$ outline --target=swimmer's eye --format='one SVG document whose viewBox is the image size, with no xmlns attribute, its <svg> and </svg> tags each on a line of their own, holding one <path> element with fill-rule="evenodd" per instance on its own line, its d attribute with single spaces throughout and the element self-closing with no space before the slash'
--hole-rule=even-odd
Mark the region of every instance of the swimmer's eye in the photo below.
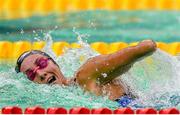
<svg viewBox="0 0 180 115">
<path fill-rule="evenodd" d="M 41 58 L 36 59 L 35 63 L 38 67 L 39 65 L 39 69 L 43 69 L 43 68 L 47 67 L 49 58 L 45 58 L 41 57 Z"/>
<path fill-rule="evenodd" d="M 29 70 L 26 71 L 27 78 L 32 81 L 34 80 L 35 76 L 35 75 L 34 71 L 29 69 Z"/>
</svg>

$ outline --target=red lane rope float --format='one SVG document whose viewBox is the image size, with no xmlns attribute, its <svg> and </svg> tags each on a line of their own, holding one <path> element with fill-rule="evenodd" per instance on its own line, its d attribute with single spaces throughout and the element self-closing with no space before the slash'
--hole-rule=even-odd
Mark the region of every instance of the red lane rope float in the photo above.
<svg viewBox="0 0 180 115">
<path fill-rule="evenodd" d="M 89 108 L 81 107 L 74 107 L 76 108 L 72 108 L 69 110 L 69 114 L 101 114 L 113 114 L 111 113 L 118 114 L 134 114 L 135 112 L 135 111 L 128 107 L 126 108 L 119 108 L 115 110 L 112 113 L 112 110 L 108 108 L 98 108 L 90 110 Z M 30 107 L 26 108 L 24 114 L 56 114 L 68 114 L 68 111 L 64 108 L 59 107 L 61 108 L 56 107 L 48 108 L 47 111 L 47 113 L 45 109 L 38 106 L 34 106 L 36 107 Z M 178 109 L 174 108 L 161 109 L 159 112 L 156 109 L 152 108 L 144 108 L 136 110 L 136 114 L 168 114 L 180 114 L 180 111 Z M 1 114 L 21 114 L 23 113 L 21 108 L 16 106 L 6 106 L 8 107 L 3 107 L 1 112 L 3 113 Z"/>
<path fill-rule="evenodd" d="M 91 110 L 90 112 L 90 109 L 83 107 L 74 107 L 76 108 L 72 108 L 69 110 L 69 114 L 90 114 Z"/>
<path fill-rule="evenodd" d="M 6 106 L 8 107 L 3 107 L 2 110 L 2 114 L 22 114 L 22 109 L 16 106 L 10 107 L 12 106 Z"/>
<path fill-rule="evenodd" d="M 45 114 L 45 109 L 38 106 L 34 106 L 36 107 L 30 107 L 26 108 L 24 114 Z"/>
<path fill-rule="evenodd" d="M 66 109 L 64 108 L 60 108 L 54 107 L 52 108 L 48 108 L 46 113 L 49 114 L 67 114 L 68 113 Z"/>
<path fill-rule="evenodd" d="M 163 109 L 159 111 L 159 114 L 180 114 L 180 111 L 178 109 L 174 108 L 166 108 L 168 109 Z"/>
<path fill-rule="evenodd" d="M 112 114 L 112 110 L 111 110 L 108 108 L 96 108 L 98 109 L 93 109 L 91 110 L 91 114 Z"/>
<path fill-rule="evenodd" d="M 156 109 L 152 108 L 142 108 L 144 109 L 140 109 L 136 110 L 136 114 L 157 114 L 158 113 Z"/>
<path fill-rule="evenodd" d="M 129 108 L 119 108 L 113 111 L 115 112 L 112 113 L 117 114 L 134 114 L 135 113 L 132 109 L 128 107 Z"/>
</svg>

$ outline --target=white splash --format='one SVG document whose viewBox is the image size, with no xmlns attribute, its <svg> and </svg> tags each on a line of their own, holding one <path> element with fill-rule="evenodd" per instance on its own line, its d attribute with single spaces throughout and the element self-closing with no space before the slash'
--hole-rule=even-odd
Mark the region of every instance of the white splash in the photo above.
<svg viewBox="0 0 180 115">
<path fill-rule="evenodd" d="M 51 37 L 49 33 L 47 33 L 44 38 L 44 39 L 46 43 L 46 44 L 42 50 L 43 51 L 50 55 L 54 60 L 57 58 L 56 54 L 54 53 L 52 49 L 53 43 L 52 37 Z"/>
<path fill-rule="evenodd" d="M 154 54 L 143 59 L 135 63 L 130 70 L 121 76 L 120 77 L 121 80 L 130 87 L 131 91 L 139 97 L 136 101 L 137 102 L 132 103 L 132 106 L 136 104 L 151 107 L 149 106 L 157 107 L 155 106 L 162 107 L 171 107 L 173 102 L 172 97 L 177 96 L 175 97 L 179 99 L 180 99 L 180 97 L 177 97 L 178 96 L 180 95 L 180 71 L 179 73 L 180 67 L 180 63 L 177 58 L 178 57 L 172 56 L 158 49 Z M 177 102 L 175 103 L 180 103 L 180 101 L 175 100 Z"/>
</svg>

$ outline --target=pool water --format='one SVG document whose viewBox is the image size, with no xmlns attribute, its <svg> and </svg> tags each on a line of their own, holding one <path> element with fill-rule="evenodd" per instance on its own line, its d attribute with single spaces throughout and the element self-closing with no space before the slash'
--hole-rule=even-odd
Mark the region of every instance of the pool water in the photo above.
<svg viewBox="0 0 180 115">
<path fill-rule="evenodd" d="M 47 40 L 47 44 L 43 50 L 52 56 L 57 61 L 66 77 L 72 77 L 75 71 L 89 58 L 100 54 L 91 49 L 88 44 L 89 43 L 97 41 L 112 42 L 120 41 L 129 42 L 139 41 L 144 39 L 151 38 L 157 41 L 170 42 L 179 41 L 180 35 L 179 31 L 180 26 L 179 20 L 180 12 L 165 12 L 161 11 L 157 12 L 151 11 L 84 11 L 82 12 L 77 12 L 65 14 L 54 14 L 47 16 L 36 16 L 25 19 L 7 20 L 0 19 L 0 40 L 7 40 L 11 41 L 26 40 L 30 41 Z M 22 74 L 16 74 L 14 69 L 15 63 L 9 63 L 5 62 L 0 65 L 0 94 L 0 107 L 16 105 L 23 108 L 31 106 L 39 105 L 46 108 L 55 106 L 69 108 L 77 106 L 83 106 L 91 108 L 102 107 L 107 107 L 114 109 L 118 107 L 117 103 L 109 100 L 105 97 L 99 97 L 84 91 L 76 86 L 65 87 L 42 85 L 32 83 Z M 176 107 L 180 109 L 179 103 L 180 101 L 180 84 L 179 86 L 180 78 L 180 72 L 179 74 L 180 65 L 177 57 L 172 56 L 158 49 L 153 55 L 142 59 L 135 63 L 129 71 L 118 78 L 122 80 L 138 97 L 130 106 L 134 108 L 149 107 L 154 107 L 158 109 L 169 107 Z M 59 41 L 76 42 L 80 43 L 84 48 L 78 49 L 65 49 L 65 54 L 60 57 L 56 57 L 52 51 L 51 46 L 53 41 Z M 50 35 L 46 35 L 49 32 L 54 40 L 52 41 Z M 45 40 L 43 37 L 45 34 Z"/>
<path fill-rule="evenodd" d="M 27 18 L 21 19 L 8 20 L 4 20 L 0 17 L 0 40 L 16 41 L 19 40 L 35 41 L 40 38 L 44 36 L 43 34 L 50 31 L 54 41 L 59 41 L 76 42 L 76 36 L 73 31 L 73 27 L 77 29 L 75 30 L 82 34 L 86 34 L 88 39 L 86 39 L 88 43 L 99 41 L 108 42 L 114 42 L 119 41 L 131 43 L 132 42 L 140 41 L 144 39 L 150 38 L 156 41 L 167 42 L 171 42 L 180 41 L 180 12 L 176 11 L 114 11 L 98 10 L 96 11 L 86 11 L 66 13 L 54 14 L 50 14 L 47 16 L 35 16 Z"/>
<path fill-rule="evenodd" d="M 45 108 L 52 107 L 61 107 L 70 108 L 78 106 L 82 106 L 90 108 L 103 107 L 108 107 L 114 109 L 118 107 L 118 103 L 111 101 L 106 97 L 99 96 L 99 97 L 84 91 L 79 87 L 73 85 L 69 87 L 56 85 L 52 86 L 35 84 L 28 80 L 22 73 L 16 74 L 14 70 L 14 64 L 9 64 L 1 64 L 0 69 L 1 69 L 0 78 L 0 107 L 11 105 L 12 106 L 16 105 L 25 108 L 25 107 L 38 105 Z M 180 87 L 179 83 L 180 79 L 180 72 L 179 74 L 180 65 L 177 57 L 172 56 L 158 49 L 153 55 L 143 58 L 134 64 L 128 72 L 117 78 L 117 80 L 121 80 L 130 88 L 132 92 L 139 97 L 132 103 L 129 106 L 135 109 L 139 108 L 150 107 L 154 107 L 158 109 L 175 106 L 175 107 L 180 108 L 179 104 L 180 102 Z M 65 49 L 65 54 L 60 57 L 56 57 L 52 51 L 52 49 L 49 49 L 52 44 L 51 38 L 48 34 L 45 39 L 47 40 L 47 44 L 43 50 L 54 58 L 60 66 L 63 73 L 66 77 L 73 77 L 74 73 L 88 58 L 93 57 L 99 54 L 91 49 L 89 45 L 80 40 L 79 42 L 83 47 L 79 49 Z"/>
</svg>

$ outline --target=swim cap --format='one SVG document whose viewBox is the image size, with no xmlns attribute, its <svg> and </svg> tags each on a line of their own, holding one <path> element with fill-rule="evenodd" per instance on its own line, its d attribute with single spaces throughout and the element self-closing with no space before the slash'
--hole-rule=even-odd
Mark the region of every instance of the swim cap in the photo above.
<svg viewBox="0 0 180 115">
<path fill-rule="evenodd" d="M 21 65 L 25 58 L 33 54 L 40 54 L 45 56 L 52 60 L 56 65 L 58 65 L 48 54 L 42 51 L 38 50 L 29 50 L 31 51 L 27 51 L 20 55 L 18 59 L 17 58 L 16 68 L 15 66 L 15 70 L 18 74 L 20 71 L 20 69 Z"/>
</svg>

